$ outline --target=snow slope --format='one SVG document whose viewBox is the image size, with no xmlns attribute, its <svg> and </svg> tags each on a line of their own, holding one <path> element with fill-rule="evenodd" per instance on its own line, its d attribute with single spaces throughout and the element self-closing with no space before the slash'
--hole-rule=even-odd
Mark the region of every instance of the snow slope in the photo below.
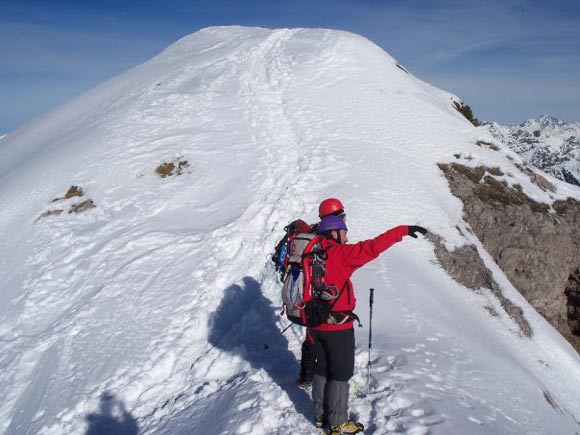
<svg viewBox="0 0 580 435">
<path fill-rule="evenodd" d="M 549 202 L 570 195 L 580 197 L 579 189 L 554 180 L 559 192 L 550 196 L 537 188 L 512 165 L 519 158 L 507 148 L 497 152 L 474 145 L 478 139 L 493 140 L 461 117 L 452 107 L 450 95 L 423 82 L 397 67 L 396 61 L 368 40 L 352 34 L 326 30 L 276 30 L 230 27 L 204 29 L 177 42 L 152 60 L 100 86 L 5 137 L 0 150 L 0 393 L 0 431 L 7 434 L 136 434 L 264 434 L 313 433 L 310 397 L 295 386 L 303 330 L 295 326 L 282 335 L 287 322 L 278 316 L 280 285 L 267 258 L 287 222 L 300 216 L 314 222 L 319 200 L 337 195 L 346 203 L 351 242 L 371 237 L 397 224 L 421 224 L 445 237 L 449 248 L 474 242 L 509 299 L 521 306 L 535 333 L 531 339 L 520 336 L 514 323 L 504 314 L 493 318 L 486 307 L 500 305 L 485 288 L 476 294 L 454 282 L 436 263 L 431 243 L 407 238 L 353 276 L 365 329 L 357 329 L 357 369 L 352 385 L 351 413 L 367 425 L 367 433 L 450 434 L 573 434 L 580 419 L 580 358 L 558 333 L 525 302 L 466 228 L 460 202 L 452 196 L 436 164 L 461 158 L 465 164 L 499 166 L 532 197 Z M 81 185 L 97 207 L 86 212 L 36 218 L 50 210 L 80 202 L 77 198 L 52 202 L 72 185 Z M 368 287 L 376 288 L 373 328 L 372 383 L 367 391 Z M 161 178 L 153 172 L 159 164 L 181 158 L 187 160 L 190 168 L 180 176 Z"/>
</svg>

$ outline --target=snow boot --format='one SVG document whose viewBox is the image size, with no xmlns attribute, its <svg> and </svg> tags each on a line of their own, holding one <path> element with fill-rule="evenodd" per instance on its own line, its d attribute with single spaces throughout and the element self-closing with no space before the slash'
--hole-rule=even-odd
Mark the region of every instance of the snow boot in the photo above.
<svg viewBox="0 0 580 435">
<path fill-rule="evenodd" d="M 327 421 L 324 417 L 316 417 L 315 423 L 314 424 L 316 428 L 321 429 L 329 425 Z"/>
<path fill-rule="evenodd" d="M 329 433 L 331 435 L 350 435 L 362 432 L 364 431 L 364 425 L 360 423 L 350 420 L 348 420 L 340 425 L 332 427 Z"/>
<path fill-rule="evenodd" d="M 312 383 L 313 382 L 300 379 L 298 379 L 297 384 L 298 388 L 308 391 L 312 388 Z"/>
</svg>

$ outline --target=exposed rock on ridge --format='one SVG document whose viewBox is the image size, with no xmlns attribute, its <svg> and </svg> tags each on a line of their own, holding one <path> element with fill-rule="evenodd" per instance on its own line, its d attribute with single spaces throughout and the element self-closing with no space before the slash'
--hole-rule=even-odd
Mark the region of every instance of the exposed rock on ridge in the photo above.
<svg viewBox="0 0 580 435">
<path fill-rule="evenodd" d="M 429 238 L 434 242 L 435 248 L 435 253 L 439 261 L 452 278 L 461 284 L 475 291 L 479 291 L 482 288 L 490 289 L 500 302 L 503 308 L 516 323 L 519 327 L 521 332 L 528 337 L 532 335 L 532 331 L 528 322 L 524 317 L 522 309 L 514 304 L 502 294 L 501 290 L 493 278 L 491 271 L 487 268 L 479 255 L 475 246 L 471 245 L 466 245 L 451 251 L 447 250 L 444 245 L 441 238 L 437 235 L 429 234 Z M 497 315 L 496 311 L 491 307 L 487 307 L 493 315 Z"/>
<path fill-rule="evenodd" d="M 566 201 L 557 201 L 551 206 L 536 202 L 526 196 L 518 185 L 512 187 L 490 175 L 490 168 L 479 167 L 471 168 L 454 163 L 449 165 L 439 165 L 447 177 L 452 193 L 463 201 L 464 207 L 464 218 L 485 247 L 513 284 L 538 312 L 549 322 L 580 352 L 580 331 L 578 327 L 580 308 L 578 281 L 580 264 L 580 202 L 570 198 Z"/>
</svg>

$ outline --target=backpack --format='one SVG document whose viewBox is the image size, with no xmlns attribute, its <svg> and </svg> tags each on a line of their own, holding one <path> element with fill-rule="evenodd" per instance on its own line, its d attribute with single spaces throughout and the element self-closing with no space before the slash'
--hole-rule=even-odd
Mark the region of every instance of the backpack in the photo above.
<svg viewBox="0 0 580 435">
<path fill-rule="evenodd" d="M 311 232 L 311 226 L 301 219 L 299 219 L 290 223 L 284 228 L 285 234 L 283 238 L 278 242 L 272 255 L 271 260 L 275 266 L 275 270 L 280 273 L 281 280 L 284 280 L 284 276 L 288 260 L 287 252 L 288 252 L 289 243 L 292 237 L 298 234 Z"/>
<path fill-rule="evenodd" d="M 287 242 L 286 257 L 284 261 L 285 267 L 282 278 L 283 283 L 282 294 L 283 305 L 288 319 L 292 322 L 303 326 L 314 327 L 326 322 L 332 309 L 340 294 L 335 286 L 328 286 L 324 281 L 325 267 L 328 256 L 327 252 L 329 248 L 324 247 L 323 238 L 315 233 L 298 233 L 288 238 Z"/>
</svg>

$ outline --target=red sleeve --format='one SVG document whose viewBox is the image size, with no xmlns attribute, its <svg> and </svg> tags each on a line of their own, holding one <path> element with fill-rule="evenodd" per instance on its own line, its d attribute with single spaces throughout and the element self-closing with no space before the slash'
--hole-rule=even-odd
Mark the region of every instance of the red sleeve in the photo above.
<svg viewBox="0 0 580 435">
<path fill-rule="evenodd" d="M 343 259 L 343 263 L 349 271 L 349 275 L 359 268 L 378 257 L 383 252 L 396 243 L 401 241 L 404 236 L 408 235 L 408 226 L 398 226 L 389 230 L 373 239 L 364 241 L 350 245 L 349 244 L 340 246 L 340 252 Z"/>
</svg>

